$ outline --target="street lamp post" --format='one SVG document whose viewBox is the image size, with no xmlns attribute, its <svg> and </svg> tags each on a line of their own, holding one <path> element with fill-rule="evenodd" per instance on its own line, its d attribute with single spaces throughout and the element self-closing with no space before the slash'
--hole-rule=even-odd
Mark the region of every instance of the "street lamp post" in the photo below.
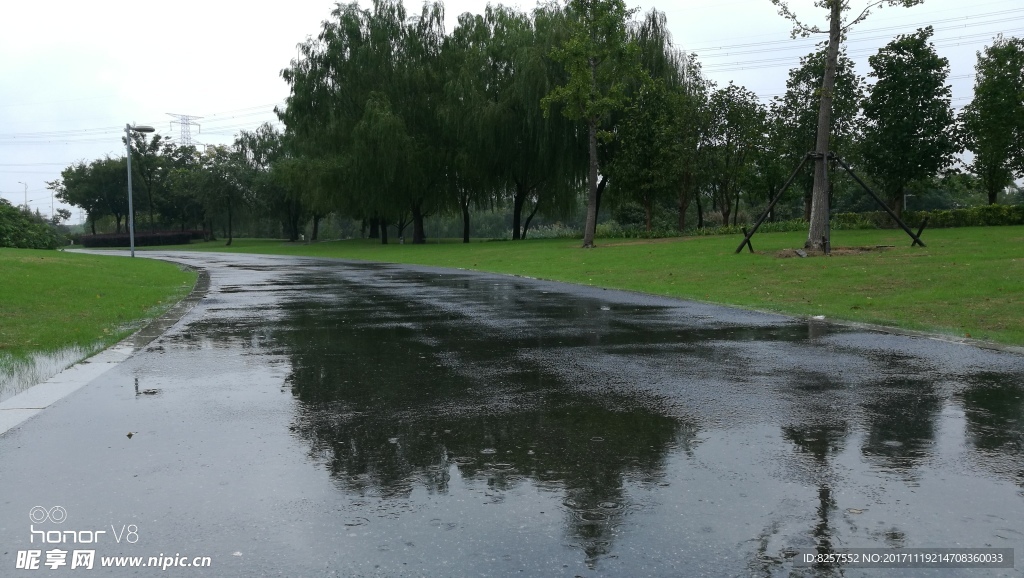
<svg viewBox="0 0 1024 578">
<path fill-rule="evenodd" d="M 131 136 L 131 132 L 146 133 L 154 132 L 154 128 L 150 126 L 134 126 L 126 124 L 127 169 L 128 185 L 129 217 L 130 247 L 131 258 L 135 256 L 134 229 L 134 220 L 132 186 L 131 155 L 131 147 L 130 142 Z"/>
<path fill-rule="evenodd" d="M 24 203 L 25 211 L 28 212 L 29 208 L 27 196 L 27 183 L 19 181 L 18 183 L 24 185 Z"/>
</svg>

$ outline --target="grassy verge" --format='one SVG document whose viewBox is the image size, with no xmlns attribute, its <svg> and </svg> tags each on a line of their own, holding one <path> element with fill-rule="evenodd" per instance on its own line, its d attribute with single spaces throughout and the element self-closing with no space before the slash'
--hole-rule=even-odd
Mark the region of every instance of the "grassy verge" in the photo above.
<svg viewBox="0 0 1024 578">
<path fill-rule="evenodd" d="M 167 263 L 146 259 L 128 259 L 53 251 L 0 248 L 0 363 L 43 351 L 50 352 L 73 346 L 87 348 L 110 345 L 136 330 L 145 320 L 159 315 L 190 291 L 197 275 Z"/>
<path fill-rule="evenodd" d="M 435 243 L 420 246 L 391 244 L 386 246 L 363 240 L 302 244 L 262 240 L 238 240 L 229 248 L 220 243 L 193 244 L 182 249 L 336 257 L 461 268 L 515 274 L 800 315 L 824 315 L 829 318 L 885 325 L 1024 346 L 1024 226 L 928 230 L 923 237 L 928 248 L 909 247 L 909 238 L 901 231 L 867 230 L 834 232 L 836 247 L 895 245 L 893 249 L 850 255 L 809 258 L 778 258 L 779 250 L 801 247 L 807 233 L 769 233 L 756 235 L 752 241 L 758 253 L 732 254 L 741 238 L 729 236 L 649 240 L 599 240 L 599 248 L 581 251 L 578 240 L 528 240 L 523 242 Z"/>
</svg>

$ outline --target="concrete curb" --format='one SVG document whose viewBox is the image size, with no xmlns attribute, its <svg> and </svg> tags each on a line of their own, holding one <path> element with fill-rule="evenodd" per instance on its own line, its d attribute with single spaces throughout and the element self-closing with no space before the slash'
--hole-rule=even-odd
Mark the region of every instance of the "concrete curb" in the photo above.
<svg viewBox="0 0 1024 578">
<path fill-rule="evenodd" d="M 199 268 L 199 276 L 190 293 L 166 312 L 136 332 L 110 347 L 65 369 L 49 379 L 30 388 L 0 403 L 0 436 L 114 368 L 161 335 L 188 313 L 207 293 L 210 284 L 209 273 Z"/>
</svg>

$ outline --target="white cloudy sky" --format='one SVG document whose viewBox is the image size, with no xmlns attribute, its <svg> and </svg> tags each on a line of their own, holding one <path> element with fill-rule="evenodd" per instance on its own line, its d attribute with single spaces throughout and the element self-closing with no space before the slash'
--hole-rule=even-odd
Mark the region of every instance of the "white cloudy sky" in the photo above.
<svg viewBox="0 0 1024 578">
<path fill-rule="evenodd" d="M 173 137 L 179 133 L 166 112 L 202 116 L 192 138 L 199 143 L 229 143 L 238 130 L 252 128 L 275 118 L 271 110 L 287 96 L 287 87 L 278 74 L 296 54 L 296 45 L 317 31 L 335 3 L 329 0 L 293 0 L 276 3 L 235 0 L 180 0 L 173 2 L 110 0 L 11 0 L 0 6 L 0 19 L 5 25 L 0 38 L 0 195 L 16 204 L 24 203 L 26 184 L 29 205 L 49 216 L 52 202 L 44 182 L 56 179 L 63 168 L 76 161 L 125 154 L 120 140 L 126 123 L 148 124 Z M 722 85 L 731 80 L 754 91 L 766 102 L 784 91 L 787 71 L 813 48 L 814 40 L 789 40 L 789 26 L 768 0 L 626 1 L 645 12 L 654 7 L 666 12 L 676 44 L 699 55 L 707 75 Z M 897 35 L 930 24 L 935 26 L 937 51 L 950 60 L 954 107 L 970 102 L 975 54 L 999 34 L 1024 36 L 1024 7 L 1019 0 L 928 0 L 920 7 L 883 9 L 855 28 L 848 47 L 864 75 L 868 70 L 866 57 Z M 447 0 L 446 11 L 450 31 L 459 12 L 481 12 L 487 0 Z M 791 4 L 808 21 L 825 23 L 823 10 L 812 8 L 810 0 L 794 0 Z M 505 2 L 526 10 L 534 8 L 534 0 Z M 420 1 L 404 0 L 413 13 L 419 10 Z M 853 6 L 862 6 L 866 0 L 852 0 Z M 77 209 L 72 222 L 81 221 Z"/>
</svg>

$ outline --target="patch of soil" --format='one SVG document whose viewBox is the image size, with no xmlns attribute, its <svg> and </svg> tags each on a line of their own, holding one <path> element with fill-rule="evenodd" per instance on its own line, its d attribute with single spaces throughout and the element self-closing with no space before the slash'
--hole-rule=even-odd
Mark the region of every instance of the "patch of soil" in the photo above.
<svg viewBox="0 0 1024 578">
<path fill-rule="evenodd" d="M 867 253 L 886 251 L 895 247 L 891 245 L 878 245 L 874 246 L 848 247 L 833 247 L 829 256 L 836 256 L 855 255 Z M 800 249 L 785 249 L 776 253 L 776 258 L 792 258 L 815 257 L 825 256 L 822 251 L 816 251 Z"/>
</svg>

